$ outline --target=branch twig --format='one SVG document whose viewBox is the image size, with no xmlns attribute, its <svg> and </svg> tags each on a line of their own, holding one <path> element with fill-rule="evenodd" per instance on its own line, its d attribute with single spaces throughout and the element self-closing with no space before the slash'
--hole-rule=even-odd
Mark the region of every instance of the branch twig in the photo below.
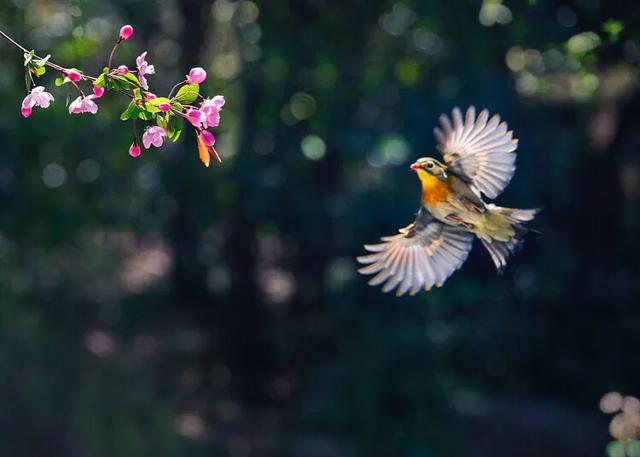
<svg viewBox="0 0 640 457">
<path fill-rule="evenodd" d="M 19 49 L 24 53 L 28 53 L 30 51 L 16 41 L 3 31 L 0 28 L 0 35 L 13 45 Z M 45 65 L 57 71 L 65 73 L 68 69 L 49 61 L 46 61 Z M 95 81 L 97 79 L 91 76 L 82 74 L 82 77 L 89 80 Z M 34 54 L 35 59 L 41 59 L 40 56 Z"/>
</svg>

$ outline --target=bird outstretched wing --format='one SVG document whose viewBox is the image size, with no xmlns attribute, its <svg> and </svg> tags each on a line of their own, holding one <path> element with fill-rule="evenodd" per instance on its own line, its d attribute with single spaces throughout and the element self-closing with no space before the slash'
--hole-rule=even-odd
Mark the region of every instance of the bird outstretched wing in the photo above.
<svg viewBox="0 0 640 457">
<path fill-rule="evenodd" d="M 367 265 L 358 270 L 363 274 L 376 274 L 368 283 L 373 286 L 383 284 L 383 293 L 396 289 L 396 295 L 400 296 L 408 292 L 413 295 L 422 289 L 428 290 L 434 285 L 440 287 L 450 275 L 464 263 L 472 246 L 473 235 L 459 227 L 443 224 L 422 208 L 413 223 L 399 231 L 399 234 L 381 238 L 383 243 L 372 245 L 365 245 L 365 249 L 373 254 L 358 257 L 358 262 Z"/>
<path fill-rule="evenodd" d="M 500 122 L 500 116 L 496 114 L 489 118 L 488 110 L 482 110 L 476 118 L 476 109 L 472 106 L 467 111 L 463 120 L 460 110 L 456 107 L 452 112 L 452 121 L 444 114 L 439 117 L 440 127 L 434 128 L 434 133 L 439 143 L 438 149 L 442 154 L 447 165 L 457 174 L 467 180 L 476 192 L 481 192 L 491 199 L 496 198 L 507 185 L 514 174 L 517 144 L 518 140 L 512 138 L 512 132 L 508 131 L 507 122 Z"/>
</svg>

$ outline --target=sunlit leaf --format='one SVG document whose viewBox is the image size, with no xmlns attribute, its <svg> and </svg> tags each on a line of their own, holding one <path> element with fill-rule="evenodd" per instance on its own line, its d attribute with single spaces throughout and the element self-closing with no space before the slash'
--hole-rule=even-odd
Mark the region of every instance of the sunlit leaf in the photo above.
<svg viewBox="0 0 640 457">
<path fill-rule="evenodd" d="M 132 73 L 128 73 L 126 74 L 121 76 L 126 79 L 133 83 L 135 86 L 140 87 L 141 87 L 141 84 L 138 78 Z"/>
<path fill-rule="evenodd" d="M 199 94 L 199 84 L 192 84 L 190 85 L 186 85 L 181 87 L 174 98 L 177 101 L 184 104 L 189 104 L 195 101 Z"/>
<path fill-rule="evenodd" d="M 104 88 L 106 84 L 106 75 L 103 73 L 99 75 L 93 83 L 93 85 L 97 87 Z"/>
<path fill-rule="evenodd" d="M 169 117 L 167 125 L 167 132 L 169 139 L 175 142 L 179 139 L 182 133 L 183 129 L 183 124 L 181 120 L 177 116 L 173 115 Z"/>
<path fill-rule="evenodd" d="M 121 120 L 125 121 L 131 118 L 138 116 L 140 110 L 134 101 L 131 101 L 127 108 L 123 112 L 120 116 Z"/>
<path fill-rule="evenodd" d="M 149 100 L 148 103 L 153 104 L 151 105 L 157 106 L 161 104 L 168 104 L 172 101 L 170 99 L 163 97 L 157 97 L 157 98 Z"/>
<path fill-rule="evenodd" d="M 167 130 L 168 126 L 168 123 L 165 117 L 160 115 L 159 115 L 157 116 L 156 117 L 156 124 L 166 130 Z"/>
<path fill-rule="evenodd" d="M 139 118 L 143 120 L 149 121 L 153 120 L 155 115 L 149 111 L 140 109 L 138 115 Z"/>
<path fill-rule="evenodd" d="M 146 102 L 142 105 L 144 110 L 150 113 L 156 113 L 160 112 L 160 109 L 149 101 L 147 102 Z"/>
</svg>

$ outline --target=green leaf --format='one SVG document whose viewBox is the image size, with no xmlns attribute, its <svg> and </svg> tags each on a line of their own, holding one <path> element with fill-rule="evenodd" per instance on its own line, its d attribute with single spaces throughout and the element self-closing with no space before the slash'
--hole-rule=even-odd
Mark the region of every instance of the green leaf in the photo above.
<svg viewBox="0 0 640 457">
<path fill-rule="evenodd" d="M 179 139 L 182 133 L 183 129 L 183 125 L 182 121 L 177 117 L 179 116 L 172 115 L 169 119 L 167 127 L 167 132 L 169 139 L 175 142 Z"/>
<path fill-rule="evenodd" d="M 110 77 L 107 81 L 105 87 L 109 89 L 118 90 L 122 90 L 123 88 L 121 82 L 117 80 Z"/>
<path fill-rule="evenodd" d="M 135 86 L 140 87 L 141 87 L 141 84 L 138 78 L 132 73 L 128 73 L 126 74 L 121 76 L 126 79 L 133 83 Z"/>
<path fill-rule="evenodd" d="M 152 113 L 156 113 L 160 112 L 160 109 L 152 104 L 150 102 L 145 102 L 143 105 L 143 109 L 148 112 Z"/>
<path fill-rule="evenodd" d="M 120 117 L 121 120 L 125 121 L 131 118 L 135 117 L 139 115 L 140 110 L 136 104 L 135 101 L 131 101 L 127 108 L 123 112 Z"/>
<path fill-rule="evenodd" d="M 192 84 L 190 85 L 186 85 L 181 87 L 174 98 L 177 101 L 184 104 L 189 104 L 195 101 L 199 94 L 199 84 Z"/>
<path fill-rule="evenodd" d="M 60 76 L 59 76 L 55 78 L 54 83 L 55 85 L 59 87 L 63 85 L 64 83 L 64 77 Z"/>
<path fill-rule="evenodd" d="M 156 116 L 156 124 L 160 127 L 164 128 L 166 130 L 168 126 L 168 124 L 167 119 L 163 116 L 160 115 Z"/>
<path fill-rule="evenodd" d="M 182 112 L 184 109 L 183 105 L 181 103 L 174 101 L 172 102 L 171 103 L 171 108 L 179 112 Z"/>
<path fill-rule="evenodd" d="M 153 120 L 155 115 L 154 114 L 144 110 L 139 110 L 138 117 L 143 120 L 149 121 Z"/>
<path fill-rule="evenodd" d="M 608 444 L 606 448 L 607 456 L 610 457 L 625 457 L 625 451 L 623 442 L 619 441 L 613 441 Z"/>
<path fill-rule="evenodd" d="M 148 103 L 149 103 L 155 106 L 159 106 L 161 104 L 168 104 L 172 101 L 170 99 L 163 97 L 159 97 L 148 101 Z"/>
<path fill-rule="evenodd" d="M 99 75 L 94 82 L 93 85 L 97 87 L 104 88 L 106 84 L 106 75 L 103 73 Z"/>
<path fill-rule="evenodd" d="M 112 77 L 112 81 L 115 87 L 119 90 L 131 90 L 132 86 L 131 82 L 123 75 L 113 75 Z"/>
</svg>

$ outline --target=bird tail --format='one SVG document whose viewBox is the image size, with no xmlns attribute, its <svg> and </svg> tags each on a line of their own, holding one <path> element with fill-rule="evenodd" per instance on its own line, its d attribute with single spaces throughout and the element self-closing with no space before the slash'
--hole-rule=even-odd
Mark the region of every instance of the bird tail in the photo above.
<svg viewBox="0 0 640 457">
<path fill-rule="evenodd" d="M 498 207 L 489 203 L 487 207 L 489 211 L 483 222 L 476 227 L 476 234 L 488 251 L 499 274 L 504 271 L 508 258 L 522 245 L 524 235 L 532 230 L 525 227 L 524 223 L 532 220 L 539 211 L 539 209 L 519 209 Z"/>
</svg>

